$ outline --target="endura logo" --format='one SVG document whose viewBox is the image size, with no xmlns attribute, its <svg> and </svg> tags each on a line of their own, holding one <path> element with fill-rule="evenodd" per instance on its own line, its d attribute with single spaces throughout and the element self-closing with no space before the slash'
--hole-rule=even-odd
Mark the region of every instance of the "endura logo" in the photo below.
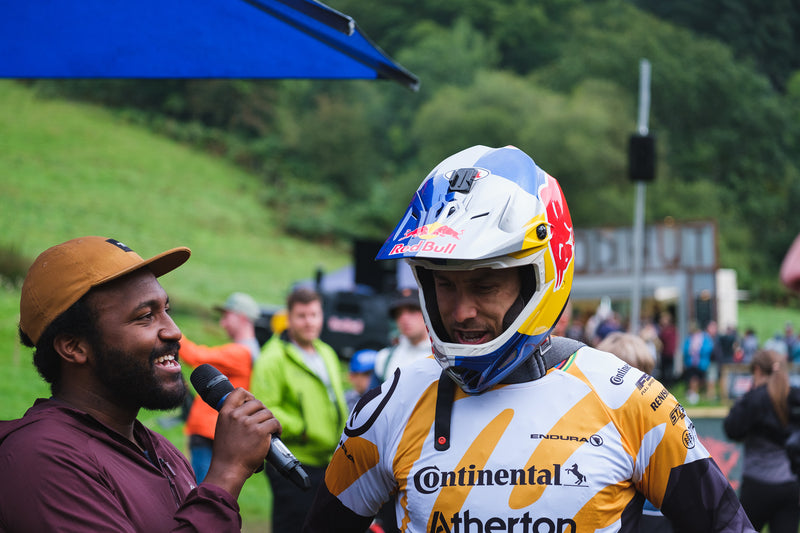
<svg viewBox="0 0 800 533">
<path fill-rule="evenodd" d="M 597 447 L 603 445 L 603 440 L 600 435 L 594 434 L 587 438 L 580 436 L 556 434 L 549 434 L 534 433 L 529 436 L 534 440 L 555 440 L 572 441 L 582 443 L 588 442 L 593 446 Z"/>
<path fill-rule="evenodd" d="M 551 468 L 539 468 L 532 466 L 526 469 L 479 469 L 473 464 L 455 471 L 442 471 L 435 465 L 424 467 L 414 474 L 413 481 L 415 489 L 422 494 L 432 494 L 443 488 L 452 487 L 469 487 L 519 485 L 575 486 L 586 487 L 586 477 L 581 473 L 577 464 L 563 470 L 569 474 L 562 480 L 562 464 L 553 464 Z"/>
<path fill-rule="evenodd" d="M 631 365 L 626 364 L 618 369 L 615 375 L 610 378 L 610 382 L 615 385 L 621 385 L 624 381 L 624 377 L 631 369 Z"/>
<path fill-rule="evenodd" d="M 439 511 L 434 511 L 431 519 L 429 533 L 487 533 L 491 532 L 498 533 L 504 532 L 525 533 L 577 533 L 577 524 L 572 518 L 533 517 L 527 511 L 520 516 L 513 516 L 501 517 L 497 516 L 481 519 L 470 515 L 469 509 L 462 513 L 455 513 L 449 517 Z"/>
</svg>

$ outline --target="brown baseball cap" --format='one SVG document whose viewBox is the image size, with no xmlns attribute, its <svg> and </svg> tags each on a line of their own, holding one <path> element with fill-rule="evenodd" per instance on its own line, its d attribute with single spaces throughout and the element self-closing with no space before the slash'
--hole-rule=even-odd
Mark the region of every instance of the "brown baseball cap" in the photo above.
<svg viewBox="0 0 800 533">
<path fill-rule="evenodd" d="M 50 248 L 40 254 L 29 269 L 21 290 L 20 309 L 20 328 L 35 345 L 46 328 L 58 317 L 92 288 L 104 284 L 146 266 L 157 278 L 175 269 L 186 261 L 191 253 L 187 247 L 177 247 L 145 260 L 123 243 L 114 239 L 96 236 L 88 236 L 70 240 Z"/>
</svg>

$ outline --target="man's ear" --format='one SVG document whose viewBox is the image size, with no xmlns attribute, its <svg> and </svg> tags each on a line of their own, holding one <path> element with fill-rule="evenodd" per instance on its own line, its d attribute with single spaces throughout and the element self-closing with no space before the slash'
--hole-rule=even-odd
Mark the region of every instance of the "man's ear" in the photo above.
<svg viewBox="0 0 800 533">
<path fill-rule="evenodd" d="M 75 364 L 86 364 L 90 350 L 89 344 L 84 338 L 68 334 L 62 334 L 56 336 L 53 342 L 54 348 L 63 360 Z"/>
</svg>

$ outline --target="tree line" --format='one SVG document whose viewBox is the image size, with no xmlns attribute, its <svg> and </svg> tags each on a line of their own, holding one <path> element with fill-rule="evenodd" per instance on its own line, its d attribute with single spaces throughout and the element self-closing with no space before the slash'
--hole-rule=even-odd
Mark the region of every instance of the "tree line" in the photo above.
<svg viewBox="0 0 800 533">
<path fill-rule="evenodd" d="M 716 219 L 719 229 L 721 266 L 737 269 L 740 282 L 758 298 L 775 300 L 787 297 L 776 280 L 780 260 L 800 228 L 792 216 L 800 201 L 800 86 L 798 40 L 800 9 L 794 1 L 714 0 L 709 2 L 637 0 L 453 0 L 360 2 L 353 0 L 330 0 L 329 6 L 353 16 L 363 31 L 423 82 L 418 93 L 386 81 L 252 80 L 38 80 L 32 83 L 45 95 L 83 99 L 114 108 L 124 118 L 185 143 L 229 159 L 263 181 L 263 205 L 277 213 L 286 231 L 312 239 L 384 238 L 401 215 L 414 189 L 434 165 L 451 153 L 474 144 L 519 146 L 563 185 L 576 227 L 619 226 L 633 223 L 634 188 L 627 178 L 627 141 L 636 126 L 639 62 L 644 57 L 652 63 L 650 129 L 657 141 L 657 178 L 648 188 L 646 221 Z"/>
</svg>

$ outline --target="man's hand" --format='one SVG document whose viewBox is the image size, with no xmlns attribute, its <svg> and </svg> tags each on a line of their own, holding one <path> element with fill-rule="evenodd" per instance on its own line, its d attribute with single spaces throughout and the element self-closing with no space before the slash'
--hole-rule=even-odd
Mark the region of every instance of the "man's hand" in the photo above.
<svg viewBox="0 0 800 533">
<path fill-rule="evenodd" d="M 281 424 L 264 405 L 245 389 L 238 388 L 229 394 L 220 410 L 216 426 L 212 459 L 208 473 L 204 481 L 221 487 L 237 498 L 246 479 L 262 466 L 269 451 L 272 434 L 281 434 Z"/>
</svg>

